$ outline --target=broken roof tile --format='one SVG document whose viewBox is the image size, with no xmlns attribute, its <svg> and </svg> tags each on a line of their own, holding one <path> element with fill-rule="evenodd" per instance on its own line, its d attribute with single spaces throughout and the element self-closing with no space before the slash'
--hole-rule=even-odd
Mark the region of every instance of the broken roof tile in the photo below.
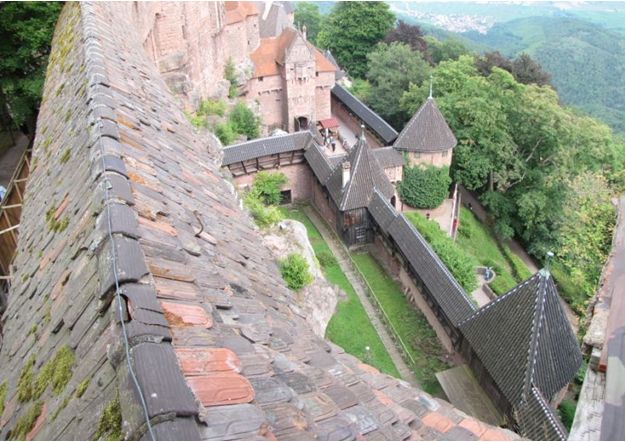
<svg viewBox="0 0 626 442">
<path fill-rule="evenodd" d="M 165 317 L 169 323 L 171 327 L 176 328 L 176 327 L 199 326 L 207 328 L 212 327 L 213 323 L 211 318 L 203 307 L 195 305 L 191 305 L 171 302 L 162 301 L 161 305 L 163 309 Z"/>
<path fill-rule="evenodd" d="M 175 350 L 181 368 L 185 376 L 204 375 L 216 372 L 234 372 L 239 373 L 241 370 L 241 363 L 238 357 L 230 350 L 222 348 L 195 348 L 191 347 L 183 348 L 178 347 Z"/>
</svg>

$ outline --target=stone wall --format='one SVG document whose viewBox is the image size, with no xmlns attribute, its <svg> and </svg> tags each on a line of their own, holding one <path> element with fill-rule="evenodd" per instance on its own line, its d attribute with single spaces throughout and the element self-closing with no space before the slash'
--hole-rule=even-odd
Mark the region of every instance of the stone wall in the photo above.
<svg viewBox="0 0 626 442">
<path fill-rule="evenodd" d="M 443 152 L 426 153 L 422 153 L 408 152 L 408 159 L 410 166 L 421 165 L 432 165 L 438 167 L 450 167 L 452 159 L 452 154 L 453 148 Z"/>
<path fill-rule="evenodd" d="M 347 110 L 345 106 L 338 100 L 334 97 L 331 96 L 331 103 L 332 115 L 336 117 L 348 126 L 349 129 L 355 134 L 361 134 L 361 126 L 362 122 Z M 368 144 L 373 148 L 384 147 L 384 143 L 366 127 L 365 133 Z"/>
<path fill-rule="evenodd" d="M 304 162 L 299 164 L 286 166 L 266 171 L 271 172 L 279 172 L 285 174 L 287 178 L 287 183 L 283 186 L 282 190 L 291 190 L 292 202 L 305 202 L 311 199 L 313 176 L 310 167 Z M 257 173 L 252 173 L 233 178 L 233 182 L 238 189 L 241 189 L 252 184 Z"/>
</svg>

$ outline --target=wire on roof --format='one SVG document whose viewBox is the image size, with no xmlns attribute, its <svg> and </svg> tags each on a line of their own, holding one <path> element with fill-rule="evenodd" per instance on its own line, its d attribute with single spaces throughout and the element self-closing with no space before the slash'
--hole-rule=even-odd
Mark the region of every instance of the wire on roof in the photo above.
<svg viewBox="0 0 626 442">
<path fill-rule="evenodd" d="M 102 173 L 104 177 L 105 201 L 108 230 L 108 234 L 113 255 L 112 258 L 112 263 L 119 317 L 122 329 L 126 359 L 128 366 L 129 372 L 138 392 L 143 410 L 146 423 L 152 441 L 156 440 L 150 420 L 147 406 L 144 395 L 138 381 L 130 360 L 130 356 L 129 341 L 122 308 L 122 298 L 120 290 L 120 285 L 117 266 L 117 250 L 115 246 L 115 241 L 112 232 L 112 224 L 109 201 L 109 191 L 112 187 L 111 183 L 105 175 L 106 168 L 104 152 L 101 142 L 99 143 L 103 169 Z"/>
</svg>

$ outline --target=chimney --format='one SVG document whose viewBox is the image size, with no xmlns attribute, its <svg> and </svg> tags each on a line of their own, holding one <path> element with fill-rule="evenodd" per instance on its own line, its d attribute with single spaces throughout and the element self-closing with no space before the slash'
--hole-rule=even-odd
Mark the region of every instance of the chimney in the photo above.
<svg viewBox="0 0 626 442">
<path fill-rule="evenodd" d="M 349 161 L 346 161 L 342 163 L 342 189 L 346 186 L 350 179 L 351 171 L 351 165 Z"/>
<path fill-rule="evenodd" d="M 307 40 L 307 29 L 306 25 L 303 25 L 302 28 L 302 34 L 305 41 Z"/>
</svg>

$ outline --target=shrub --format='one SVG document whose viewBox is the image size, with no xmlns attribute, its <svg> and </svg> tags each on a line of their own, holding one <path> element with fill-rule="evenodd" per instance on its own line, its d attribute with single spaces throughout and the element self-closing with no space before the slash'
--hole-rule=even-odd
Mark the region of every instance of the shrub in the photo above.
<svg viewBox="0 0 626 442">
<path fill-rule="evenodd" d="M 280 262 L 280 267 L 282 276 L 290 289 L 294 290 L 298 290 L 312 282 L 313 278 L 308 269 L 308 263 L 303 256 L 296 254 L 291 254 L 285 259 Z"/>
<path fill-rule="evenodd" d="M 197 115 L 207 116 L 212 115 L 224 116 L 226 108 L 226 103 L 220 100 L 210 99 L 202 100 L 198 108 Z"/>
<path fill-rule="evenodd" d="M 504 294 L 510 290 L 518 284 L 509 274 L 504 272 L 500 273 L 496 270 L 496 277 L 489 285 L 495 294 L 499 296 Z"/>
<path fill-rule="evenodd" d="M 568 399 L 564 399 L 561 403 L 558 408 L 560 418 L 564 425 L 568 431 L 570 430 L 573 422 L 576 410 L 577 405 L 575 401 Z"/>
<path fill-rule="evenodd" d="M 267 205 L 278 205 L 281 201 L 281 189 L 283 185 L 287 183 L 287 178 L 283 173 L 279 172 L 274 173 L 262 171 L 255 176 L 253 187 L 258 193 L 263 202 Z"/>
<path fill-rule="evenodd" d="M 325 269 L 332 267 L 338 264 L 337 260 L 331 252 L 326 250 L 318 253 L 316 256 L 321 267 Z"/>
<path fill-rule="evenodd" d="M 275 206 L 266 206 L 263 202 L 258 192 L 254 188 L 247 192 L 243 199 L 245 205 L 249 210 L 257 225 L 262 228 L 268 227 L 280 221 L 283 217 L 281 211 Z"/>
<path fill-rule="evenodd" d="M 238 91 L 238 83 L 235 70 L 235 67 L 231 59 L 229 58 L 225 67 L 224 76 L 230 83 L 228 98 L 236 98 Z"/>
<path fill-rule="evenodd" d="M 425 167 L 420 166 L 414 167 L 405 167 L 403 178 L 398 187 L 400 197 L 403 202 L 415 208 L 428 209 L 436 208 L 444 201 L 448 194 L 448 189 L 451 183 L 451 179 L 449 175 L 449 170 L 447 167 L 439 168 L 432 166 Z"/>
<path fill-rule="evenodd" d="M 185 114 L 187 118 L 194 128 L 207 128 L 208 126 L 208 122 L 205 116 L 192 113 L 185 112 Z"/>
<path fill-rule="evenodd" d="M 475 272 L 475 268 L 477 264 L 474 258 L 459 247 L 441 230 L 435 221 L 430 221 L 417 212 L 410 212 L 405 215 L 424 237 L 458 282 L 469 294 L 477 288 L 478 284 Z"/>
<path fill-rule="evenodd" d="M 230 123 L 229 121 L 225 123 L 219 123 L 215 128 L 215 135 L 220 139 L 221 143 L 225 146 L 229 145 L 233 143 L 237 137 L 237 134 Z"/>
<path fill-rule="evenodd" d="M 513 271 L 514 276 L 517 278 L 518 282 L 521 282 L 531 277 L 532 273 L 531 272 L 521 258 L 514 254 L 508 247 L 504 246 L 505 255 Z"/>
<path fill-rule="evenodd" d="M 237 133 L 245 135 L 250 139 L 257 138 L 260 133 L 259 127 L 260 125 L 260 119 L 242 102 L 238 102 L 233 108 L 229 116 L 229 121 L 233 128 Z"/>
</svg>

